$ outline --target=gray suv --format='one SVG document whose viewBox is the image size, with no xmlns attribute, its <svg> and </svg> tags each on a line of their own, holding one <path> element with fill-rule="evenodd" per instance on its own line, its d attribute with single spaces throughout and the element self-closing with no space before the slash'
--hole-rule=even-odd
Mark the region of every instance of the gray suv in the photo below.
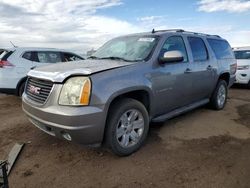
<svg viewBox="0 0 250 188">
<path fill-rule="evenodd" d="M 40 129 L 50 135 L 81 144 L 96 146 L 104 144 L 119 156 L 126 156 L 138 150 L 144 143 L 148 133 L 150 122 L 162 122 L 168 119 L 208 103 L 214 110 L 220 110 L 224 108 L 227 98 L 228 88 L 235 82 L 236 62 L 234 55 L 228 42 L 218 36 L 189 32 L 182 30 L 167 30 L 157 31 L 153 30 L 152 32 L 136 34 L 116 38 L 106 43 L 88 59 L 79 64 L 63 63 L 37 68 L 29 72 L 23 99 L 23 109 L 33 124 Z"/>
</svg>

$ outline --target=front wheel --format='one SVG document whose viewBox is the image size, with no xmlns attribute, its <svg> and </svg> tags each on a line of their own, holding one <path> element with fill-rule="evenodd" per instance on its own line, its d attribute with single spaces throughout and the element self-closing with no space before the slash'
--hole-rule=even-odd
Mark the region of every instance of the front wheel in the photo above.
<svg viewBox="0 0 250 188">
<path fill-rule="evenodd" d="M 108 147 L 112 150 L 112 152 L 120 156 L 127 156 L 137 151 L 144 143 L 148 133 L 149 125 L 149 120 L 148 113 L 144 105 L 138 101 L 133 99 L 125 98 L 127 99 L 122 99 L 116 103 L 112 106 L 109 112 L 109 116 L 107 121 L 106 138 L 106 143 Z"/>
<path fill-rule="evenodd" d="M 228 89 L 228 87 L 226 81 L 222 80 L 219 80 L 217 84 L 216 88 L 210 100 L 210 104 L 213 109 L 218 110 L 222 110 L 224 108 L 227 101 Z"/>
</svg>

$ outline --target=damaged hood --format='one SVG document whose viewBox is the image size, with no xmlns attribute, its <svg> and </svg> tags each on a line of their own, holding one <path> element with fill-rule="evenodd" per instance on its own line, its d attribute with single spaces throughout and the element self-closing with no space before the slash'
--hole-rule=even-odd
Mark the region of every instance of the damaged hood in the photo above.
<svg viewBox="0 0 250 188">
<path fill-rule="evenodd" d="M 88 59 L 90 60 L 74 61 L 76 62 L 59 63 L 53 64 L 51 65 L 38 67 L 33 70 L 29 71 L 28 76 L 42 79 L 49 80 L 53 82 L 62 82 L 68 77 L 74 75 L 81 75 L 86 76 L 95 73 L 120 67 L 128 66 L 134 64 L 130 62 L 121 61 L 109 60 L 94 60 Z"/>
</svg>

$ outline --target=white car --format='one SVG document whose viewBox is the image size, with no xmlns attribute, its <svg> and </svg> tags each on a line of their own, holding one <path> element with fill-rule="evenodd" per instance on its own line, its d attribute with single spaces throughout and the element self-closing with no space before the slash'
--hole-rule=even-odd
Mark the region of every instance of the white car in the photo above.
<svg viewBox="0 0 250 188">
<path fill-rule="evenodd" d="M 0 49 L 0 92 L 2 93 L 15 94 L 21 96 L 23 92 L 25 86 L 26 78 L 27 73 L 32 69 L 39 66 L 47 65 L 53 63 L 83 60 L 84 58 L 71 52 L 63 50 L 48 48 L 26 48 L 16 47 L 18 48 L 4 49 Z"/>
<path fill-rule="evenodd" d="M 242 84 L 246 84 L 250 89 L 250 47 L 241 47 L 239 48 L 235 48 L 233 49 L 235 54 L 235 56 L 237 60 L 237 66 L 236 79 L 236 83 Z"/>
</svg>

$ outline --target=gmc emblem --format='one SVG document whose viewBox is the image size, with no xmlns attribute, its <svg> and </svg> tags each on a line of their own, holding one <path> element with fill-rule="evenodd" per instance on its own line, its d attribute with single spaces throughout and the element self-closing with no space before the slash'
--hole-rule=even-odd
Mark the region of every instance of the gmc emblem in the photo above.
<svg viewBox="0 0 250 188">
<path fill-rule="evenodd" d="M 36 94 L 40 94 L 40 92 L 41 88 L 30 85 L 30 87 L 28 89 L 30 93 Z"/>
</svg>

